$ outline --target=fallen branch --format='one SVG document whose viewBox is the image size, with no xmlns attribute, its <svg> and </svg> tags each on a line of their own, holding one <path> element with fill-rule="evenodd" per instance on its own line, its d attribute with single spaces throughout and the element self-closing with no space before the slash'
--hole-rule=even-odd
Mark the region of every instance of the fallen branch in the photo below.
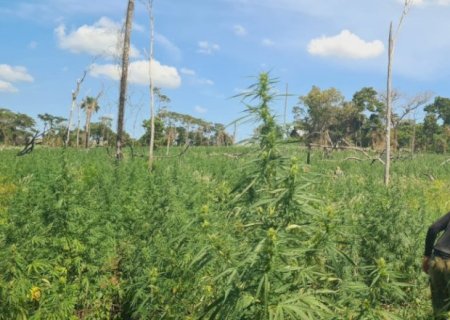
<svg viewBox="0 0 450 320">
<path fill-rule="evenodd" d="M 22 150 L 16 155 L 19 156 L 23 156 L 27 154 L 32 152 L 34 150 L 35 144 L 39 144 L 36 141 L 37 138 L 41 136 L 43 137 L 45 135 L 46 131 L 41 132 L 43 133 L 36 132 L 34 136 L 32 137 L 30 141 L 28 141 L 23 150 Z"/>
<path fill-rule="evenodd" d="M 356 157 L 348 157 L 344 159 L 344 161 L 351 160 L 362 161 L 364 160 Z"/>
<path fill-rule="evenodd" d="M 385 164 L 385 163 L 379 156 L 378 158 L 374 158 L 370 159 L 372 160 L 372 163 L 371 164 L 375 163 L 377 161 L 381 162 L 384 166 Z"/>
<path fill-rule="evenodd" d="M 381 157 L 383 153 L 378 157 L 374 157 L 369 154 L 365 149 L 349 145 L 350 146 L 339 146 L 333 147 L 325 145 L 315 144 L 311 144 L 311 147 L 318 147 L 328 149 L 329 149 L 352 150 L 360 152 L 364 155 L 366 156 L 368 161 L 372 161 L 371 165 L 372 164 L 377 161 L 381 162 L 384 166 L 385 162 L 381 159 Z M 355 160 L 357 159 L 351 159 L 357 157 L 350 157 L 344 160 L 350 159 Z M 343 141 L 347 144 L 350 144 L 344 139 Z"/>
<path fill-rule="evenodd" d="M 431 174 L 423 173 L 423 175 L 427 177 L 432 181 L 436 180 L 435 179 L 433 175 Z"/>
<path fill-rule="evenodd" d="M 444 161 L 440 164 L 441 166 L 445 165 L 445 164 L 450 162 L 450 158 Z"/>
<path fill-rule="evenodd" d="M 190 146 L 189 144 L 186 144 L 186 146 L 184 150 L 178 154 L 177 155 L 167 156 L 155 156 L 155 158 L 163 159 L 164 158 L 174 158 L 183 156 L 188 150 Z"/>
</svg>

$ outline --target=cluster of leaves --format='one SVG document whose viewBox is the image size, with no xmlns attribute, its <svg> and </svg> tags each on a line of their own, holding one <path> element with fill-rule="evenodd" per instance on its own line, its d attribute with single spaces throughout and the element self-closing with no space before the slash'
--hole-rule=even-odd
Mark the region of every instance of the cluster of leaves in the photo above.
<svg viewBox="0 0 450 320">
<path fill-rule="evenodd" d="M 0 142 L 5 145 L 19 145 L 24 143 L 28 137 L 32 136 L 35 123 L 34 119 L 25 114 L 20 113 L 16 113 L 8 109 L 4 108 L 0 108 Z"/>
</svg>

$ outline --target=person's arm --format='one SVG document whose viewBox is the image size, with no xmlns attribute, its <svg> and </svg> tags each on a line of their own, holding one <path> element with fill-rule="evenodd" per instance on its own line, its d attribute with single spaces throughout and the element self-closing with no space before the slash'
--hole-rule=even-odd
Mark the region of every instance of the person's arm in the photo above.
<svg viewBox="0 0 450 320">
<path fill-rule="evenodd" d="M 428 273 L 429 267 L 429 262 L 432 252 L 435 240 L 439 232 L 443 231 L 446 228 L 450 221 L 450 212 L 443 216 L 431 225 L 428 230 L 426 237 L 425 244 L 425 248 L 424 255 L 422 263 L 422 268 L 424 272 Z"/>
</svg>

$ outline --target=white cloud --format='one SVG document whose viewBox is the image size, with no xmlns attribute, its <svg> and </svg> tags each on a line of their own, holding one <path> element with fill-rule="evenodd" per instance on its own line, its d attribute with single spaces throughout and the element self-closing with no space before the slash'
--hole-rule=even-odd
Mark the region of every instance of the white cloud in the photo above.
<svg viewBox="0 0 450 320">
<path fill-rule="evenodd" d="M 196 107 L 194 108 L 197 113 L 203 114 L 207 112 L 208 111 L 207 109 L 197 105 L 198 106 L 194 106 Z"/>
<path fill-rule="evenodd" d="M 180 70 L 180 74 L 181 73 L 188 76 L 195 76 L 196 74 L 197 73 L 193 70 L 186 68 L 181 68 Z"/>
<path fill-rule="evenodd" d="M 55 29 L 55 33 L 58 39 L 60 49 L 68 50 L 73 53 L 86 53 L 92 55 L 99 55 L 107 57 L 114 57 L 120 55 L 122 44 L 121 29 L 121 25 L 103 16 L 101 19 L 92 25 L 84 25 L 68 34 L 66 32 L 65 25 L 60 25 Z M 137 57 L 141 54 L 134 46 L 130 46 L 130 57 Z"/>
<path fill-rule="evenodd" d="M 272 42 L 272 40 L 268 38 L 264 38 L 261 42 L 262 45 L 268 47 L 274 46 L 275 44 L 273 40 Z"/>
<path fill-rule="evenodd" d="M 240 36 L 245 36 L 249 33 L 247 31 L 243 26 L 239 25 L 235 25 L 233 26 L 233 30 L 235 34 L 235 35 Z"/>
<path fill-rule="evenodd" d="M 22 66 L 12 66 L 5 64 L 0 64 L 0 92 L 7 92 L 14 93 L 19 91 L 12 83 L 17 82 L 33 82 L 34 80 L 32 76 L 28 72 L 26 68 Z"/>
<path fill-rule="evenodd" d="M 13 93 L 18 92 L 18 89 L 14 87 L 11 83 L 4 81 L 0 80 L 0 92 L 8 92 Z"/>
<path fill-rule="evenodd" d="M 14 67 L 9 65 L 4 64 L 0 64 L 0 80 L 4 80 L 10 82 L 21 82 L 19 81 L 28 82 L 32 82 L 34 81 L 33 77 L 29 74 L 26 68 L 22 66 L 18 66 Z"/>
<path fill-rule="evenodd" d="M 181 80 L 176 68 L 170 66 L 159 64 L 161 63 L 153 59 L 152 68 L 153 78 L 155 86 L 163 88 L 176 88 L 180 86 Z M 128 79 L 130 83 L 142 85 L 149 85 L 148 60 L 140 60 L 129 63 L 129 74 Z M 112 64 L 105 64 L 101 65 L 97 64 L 92 64 L 90 70 L 90 75 L 95 77 L 104 76 L 114 80 L 120 80 L 120 70 L 118 65 Z"/>
<path fill-rule="evenodd" d="M 209 55 L 220 50 L 220 46 L 218 44 L 210 43 L 207 41 L 199 41 L 198 44 L 198 49 L 197 51 L 198 53 L 207 54 Z"/>
<path fill-rule="evenodd" d="M 329 37 L 323 36 L 319 38 L 313 39 L 309 42 L 307 49 L 311 55 L 326 56 L 333 56 L 341 58 L 360 59 L 367 59 L 376 57 L 383 53 L 384 49 L 384 45 L 381 41 L 377 40 L 369 42 L 365 41 L 354 34 L 347 30 L 343 30 L 339 35 Z"/>
</svg>

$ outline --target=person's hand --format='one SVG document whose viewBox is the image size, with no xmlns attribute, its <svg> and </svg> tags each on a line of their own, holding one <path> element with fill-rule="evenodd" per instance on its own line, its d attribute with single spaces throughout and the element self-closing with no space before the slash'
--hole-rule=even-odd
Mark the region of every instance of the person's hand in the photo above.
<svg viewBox="0 0 450 320">
<path fill-rule="evenodd" d="M 422 270 L 426 273 L 428 274 L 429 273 L 430 261 L 430 257 L 424 256 L 422 262 Z"/>
</svg>

